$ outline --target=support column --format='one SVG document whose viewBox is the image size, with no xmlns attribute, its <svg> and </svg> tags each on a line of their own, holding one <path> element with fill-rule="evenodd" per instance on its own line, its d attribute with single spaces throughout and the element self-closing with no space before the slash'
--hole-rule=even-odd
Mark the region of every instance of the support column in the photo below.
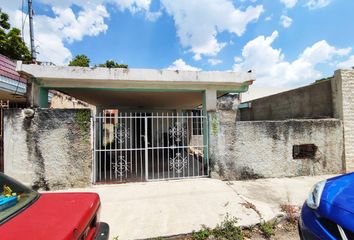
<svg viewBox="0 0 354 240">
<path fill-rule="evenodd" d="M 331 83 L 332 85 L 332 93 L 333 103 L 334 117 L 341 119 L 343 121 L 344 137 L 344 149 L 343 170 L 346 172 L 354 172 L 354 103 L 354 70 L 337 70 Z"/>
<path fill-rule="evenodd" d="M 216 111 L 217 95 L 217 91 L 214 89 L 208 89 L 205 91 L 203 105 L 205 112 L 214 111 L 214 112 Z"/>
<path fill-rule="evenodd" d="M 41 87 L 40 86 L 39 93 L 39 107 L 44 108 L 48 108 L 48 89 Z"/>
<path fill-rule="evenodd" d="M 33 81 L 27 85 L 27 97 L 29 104 L 31 107 L 35 107 L 48 108 L 48 89 L 46 88 L 41 87 L 40 85 Z"/>
<path fill-rule="evenodd" d="M 207 174 L 210 174 L 210 167 L 209 169 L 210 163 L 210 146 L 211 148 L 210 141 L 210 135 L 211 123 L 210 121 L 215 118 L 216 112 L 217 95 L 217 91 L 208 89 L 204 91 L 203 102 L 203 116 L 205 116 L 205 118 L 203 118 L 203 136 L 204 154 L 204 163 L 207 168 L 206 167 Z"/>
</svg>

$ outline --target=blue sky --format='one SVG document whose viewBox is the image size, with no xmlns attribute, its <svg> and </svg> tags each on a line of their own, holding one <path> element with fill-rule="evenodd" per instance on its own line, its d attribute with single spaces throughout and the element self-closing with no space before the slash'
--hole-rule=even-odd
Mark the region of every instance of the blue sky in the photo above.
<svg viewBox="0 0 354 240">
<path fill-rule="evenodd" d="M 255 70 L 257 77 L 257 85 L 273 87 L 295 87 L 312 82 L 316 79 L 332 75 L 335 69 L 354 67 L 354 45 L 353 16 L 354 1 L 342 0 L 182 0 L 175 1 L 167 0 L 94 0 L 90 1 L 78 0 L 64 0 L 60 1 L 44 0 L 34 0 L 35 16 L 35 34 L 39 60 L 53 62 L 58 65 L 65 65 L 76 54 L 85 54 L 90 57 L 92 65 L 101 63 L 108 59 L 113 59 L 121 63 L 126 63 L 132 68 L 162 68 L 213 71 L 240 71 Z M 21 0 L 0 0 L 0 6 L 9 13 L 14 26 L 21 27 Z M 28 28 L 25 26 L 25 36 L 27 40 Z"/>
</svg>

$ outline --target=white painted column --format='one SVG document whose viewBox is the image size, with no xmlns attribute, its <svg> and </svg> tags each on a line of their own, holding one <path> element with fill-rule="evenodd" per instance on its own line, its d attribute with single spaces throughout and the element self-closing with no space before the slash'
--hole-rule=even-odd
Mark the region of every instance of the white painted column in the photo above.
<svg viewBox="0 0 354 240">
<path fill-rule="evenodd" d="M 206 112 L 212 111 L 216 111 L 217 101 L 217 90 L 213 89 L 208 89 L 205 91 L 204 102 L 203 104 L 205 104 L 204 108 Z"/>
</svg>

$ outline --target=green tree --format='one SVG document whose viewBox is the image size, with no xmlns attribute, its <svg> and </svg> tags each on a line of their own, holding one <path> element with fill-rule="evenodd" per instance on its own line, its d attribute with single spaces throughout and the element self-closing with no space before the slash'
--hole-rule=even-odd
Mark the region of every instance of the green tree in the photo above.
<svg viewBox="0 0 354 240">
<path fill-rule="evenodd" d="M 11 28 L 11 26 L 9 22 L 9 17 L 7 13 L 1 11 L 1 8 L 0 10 L 0 53 L 10 58 L 10 59 L 26 61 L 31 61 L 31 55 L 29 50 L 26 45 L 23 41 L 21 35 L 21 31 L 17 28 Z"/>
<path fill-rule="evenodd" d="M 119 64 L 113 60 L 107 60 L 104 64 L 100 64 L 98 65 L 99 67 L 114 68 L 128 68 L 128 65 L 126 64 Z"/>
<path fill-rule="evenodd" d="M 69 62 L 69 66 L 74 66 L 85 67 L 89 67 L 90 60 L 86 55 L 82 54 L 78 55 Z"/>
</svg>

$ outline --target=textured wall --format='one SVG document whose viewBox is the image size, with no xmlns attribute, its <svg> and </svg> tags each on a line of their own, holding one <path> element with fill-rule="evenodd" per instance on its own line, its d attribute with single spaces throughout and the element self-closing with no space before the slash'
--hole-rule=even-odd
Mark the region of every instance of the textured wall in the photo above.
<svg viewBox="0 0 354 240">
<path fill-rule="evenodd" d="M 343 166 L 343 130 L 341 121 L 332 119 L 310 120 L 261 121 L 247 122 L 236 121 L 236 115 L 234 111 L 220 110 L 209 114 L 211 130 L 210 135 L 210 157 L 212 177 L 224 179 L 245 179 L 269 177 L 279 177 L 309 175 L 316 175 L 342 172 Z M 314 144 L 319 148 L 314 159 L 293 159 L 292 153 L 293 145 L 298 145 L 301 144 Z"/>
<path fill-rule="evenodd" d="M 251 108 L 243 109 L 241 111 L 241 121 L 266 120 L 274 120 L 297 119 L 320 118 L 326 118 L 333 117 L 331 86 L 331 80 L 323 81 L 311 85 L 262 98 L 251 101 Z"/>
<path fill-rule="evenodd" d="M 52 95 L 51 101 L 50 104 L 50 108 L 65 109 L 82 109 L 82 108 L 86 109 L 90 109 L 95 110 L 95 106 L 93 106 L 87 103 L 80 100 L 76 99 L 73 97 L 57 91 L 51 91 Z"/>
<path fill-rule="evenodd" d="M 343 121 L 344 129 L 344 137 L 345 159 L 345 167 L 347 172 L 354 172 L 354 70 L 338 70 L 335 72 L 335 76 L 332 81 L 333 97 L 333 104 L 335 111 L 335 117 L 339 118 Z"/>
<path fill-rule="evenodd" d="M 36 109 L 34 113 L 33 117 L 24 117 L 24 110 L 18 109 L 5 110 L 4 119 L 4 139 L 5 173 L 36 189 L 51 190 L 72 187 L 83 187 L 91 184 L 91 169 L 92 159 L 90 137 L 90 110 L 67 109 L 63 110 L 55 109 Z"/>
</svg>

